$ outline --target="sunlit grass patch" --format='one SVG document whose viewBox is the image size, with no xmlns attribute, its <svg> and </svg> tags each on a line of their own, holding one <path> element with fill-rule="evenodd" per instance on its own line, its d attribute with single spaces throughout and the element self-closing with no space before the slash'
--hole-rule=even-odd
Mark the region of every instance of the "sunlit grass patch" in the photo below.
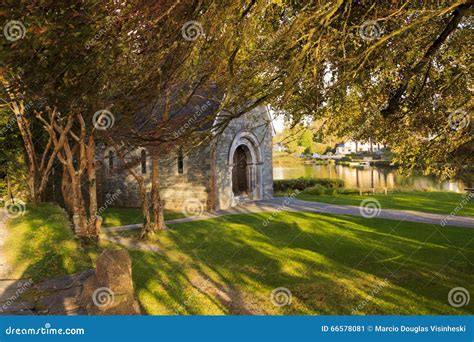
<svg viewBox="0 0 474 342">
<path fill-rule="evenodd" d="M 454 314 L 466 314 L 474 312 L 474 305 L 457 308 L 448 305 L 447 294 L 452 287 L 462 286 L 474 293 L 474 272 L 469 261 L 474 259 L 474 230 L 450 227 L 441 232 L 429 224 L 424 224 L 338 215 L 322 215 L 311 213 L 282 213 L 265 228 L 261 223 L 269 214 L 258 214 L 229 216 L 210 220 L 172 225 L 172 230 L 159 233 L 153 241 L 163 250 L 161 255 L 143 251 L 132 251 L 135 288 L 142 304 L 148 314 Z M 292 294 L 291 304 L 277 308 L 270 300 L 271 291 L 279 287 L 287 288 Z M 138 236 L 139 231 L 125 233 L 129 237 Z"/>
<path fill-rule="evenodd" d="M 7 224 L 8 233 L 5 244 L 4 253 L 12 272 L 12 278 L 30 278 L 37 280 L 59 275 L 74 273 L 92 267 L 91 259 L 87 253 L 80 245 L 79 241 L 75 239 L 65 212 L 55 205 L 51 204 L 42 204 L 36 208 L 28 206 L 24 215 L 11 220 Z"/>
<path fill-rule="evenodd" d="M 359 206 L 364 199 L 371 198 L 375 199 L 379 201 L 382 209 L 391 209 L 408 210 L 449 215 L 452 211 L 456 210 L 456 215 L 463 216 L 474 216 L 474 200 L 466 200 L 466 194 L 461 194 L 450 192 L 430 192 L 414 191 L 412 192 L 397 192 L 386 195 L 376 194 L 378 195 L 366 195 L 360 196 L 356 194 L 320 195 L 310 195 L 303 193 L 299 194 L 297 197 L 302 200 L 328 203 L 338 205 L 348 205 Z"/>
</svg>

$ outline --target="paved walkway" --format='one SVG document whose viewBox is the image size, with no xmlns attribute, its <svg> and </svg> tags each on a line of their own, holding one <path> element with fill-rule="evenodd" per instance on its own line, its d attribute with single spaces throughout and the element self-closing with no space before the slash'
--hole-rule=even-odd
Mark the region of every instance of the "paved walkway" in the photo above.
<svg viewBox="0 0 474 342">
<path fill-rule="evenodd" d="M 273 199 L 249 203 L 226 210 L 211 212 L 206 212 L 198 216 L 169 220 L 165 223 L 172 224 L 204 220 L 226 215 L 246 214 L 264 212 L 276 212 L 280 211 L 297 212 L 307 212 L 341 214 L 355 216 L 362 216 L 360 208 L 356 206 L 343 205 L 339 205 L 316 202 L 305 201 L 297 199 L 289 199 L 281 197 L 274 197 Z M 445 226 L 453 226 L 469 228 L 474 228 L 474 217 L 453 216 L 413 211 L 409 211 L 388 209 L 380 209 L 377 216 L 378 218 L 382 218 L 400 221 L 406 221 L 424 223 L 429 223 L 440 226 L 443 221 Z M 135 224 L 125 226 L 109 228 L 103 228 L 103 232 L 123 231 L 133 229 L 141 228 L 143 224 Z"/>
<path fill-rule="evenodd" d="M 122 236 L 112 235 L 107 234 L 100 237 L 113 243 L 119 244 L 125 247 L 130 250 L 143 250 L 157 253 L 161 253 L 161 249 L 153 243 L 148 243 L 136 240 L 138 239 L 120 237 Z"/>
</svg>

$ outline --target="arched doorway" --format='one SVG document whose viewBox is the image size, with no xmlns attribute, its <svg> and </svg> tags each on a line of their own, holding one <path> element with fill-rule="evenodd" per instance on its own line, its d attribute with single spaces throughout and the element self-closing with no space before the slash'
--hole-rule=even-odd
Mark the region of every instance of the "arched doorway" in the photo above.
<svg viewBox="0 0 474 342">
<path fill-rule="evenodd" d="M 225 172 L 216 174 L 214 180 L 216 188 L 215 197 L 216 208 L 224 209 L 249 201 L 259 200 L 263 198 L 262 171 L 262 152 L 257 139 L 251 132 L 244 131 L 236 133 L 228 149 L 227 156 L 227 165 L 221 165 L 226 167 L 223 171 Z"/>
<path fill-rule="evenodd" d="M 249 180 L 248 167 L 251 162 L 251 158 L 249 149 L 245 145 L 241 145 L 236 148 L 233 158 L 232 181 L 232 189 L 234 196 L 248 196 L 251 191 Z"/>
</svg>

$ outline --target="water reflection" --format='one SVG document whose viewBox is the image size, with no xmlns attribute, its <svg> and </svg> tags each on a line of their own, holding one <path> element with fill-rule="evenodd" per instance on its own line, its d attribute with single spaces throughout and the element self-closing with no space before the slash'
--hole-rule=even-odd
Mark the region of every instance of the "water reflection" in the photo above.
<svg viewBox="0 0 474 342">
<path fill-rule="evenodd" d="M 274 165 L 273 170 L 273 176 L 275 180 L 288 179 L 292 179 L 301 177 L 318 178 L 338 178 L 345 181 L 345 186 L 349 188 L 372 187 L 404 188 L 413 189 L 424 189 L 431 188 L 445 191 L 464 192 L 464 188 L 469 187 L 464 181 L 459 179 L 442 181 L 435 176 L 427 176 L 419 174 L 410 176 L 402 175 L 396 170 L 390 168 L 368 167 L 352 167 L 341 165 L 329 164 L 327 165 L 308 165 L 288 166 Z"/>
</svg>

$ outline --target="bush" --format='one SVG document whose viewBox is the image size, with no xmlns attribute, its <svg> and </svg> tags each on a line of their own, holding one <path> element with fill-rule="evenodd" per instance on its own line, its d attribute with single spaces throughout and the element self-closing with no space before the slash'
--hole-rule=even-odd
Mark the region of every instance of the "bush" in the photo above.
<svg viewBox="0 0 474 342">
<path fill-rule="evenodd" d="M 303 155 L 307 156 L 311 156 L 313 154 L 313 150 L 312 147 L 306 147 L 303 153 Z"/>
<path fill-rule="evenodd" d="M 321 178 L 297 178 L 299 179 L 277 180 L 273 181 L 273 190 L 276 192 L 285 192 L 289 190 L 297 190 L 302 191 L 309 187 L 313 187 L 319 185 L 329 189 L 336 189 L 344 186 L 344 181 L 339 179 Z"/>
<path fill-rule="evenodd" d="M 354 188 L 345 188 L 341 189 L 337 189 L 337 194 L 346 195 L 355 194 L 359 194 L 359 190 Z"/>
<path fill-rule="evenodd" d="M 319 196 L 321 195 L 330 194 L 331 191 L 332 193 L 332 190 L 319 184 L 316 185 L 311 187 L 306 188 L 303 192 L 304 194 L 311 195 Z"/>
</svg>

